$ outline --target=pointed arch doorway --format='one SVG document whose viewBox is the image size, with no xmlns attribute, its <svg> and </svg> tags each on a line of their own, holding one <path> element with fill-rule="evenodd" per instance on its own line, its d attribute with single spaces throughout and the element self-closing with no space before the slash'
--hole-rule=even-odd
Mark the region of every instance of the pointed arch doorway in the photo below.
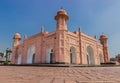
<svg viewBox="0 0 120 83">
<path fill-rule="evenodd" d="M 103 63 L 103 59 L 102 54 L 99 54 L 100 63 Z"/>
<path fill-rule="evenodd" d="M 31 46 L 28 50 L 27 60 L 27 64 L 33 64 L 34 63 L 35 55 L 35 46 Z"/>
<path fill-rule="evenodd" d="M 18 61 L 17 64 L 21 64 L 21 55 L 19 53 L 18 57 Z"/>
<path fill-rule="evenodd" d="M 87 49 L 87 54 L 86 55 L 87 59 L 87 63 L 90 65 L 94 65 L 94 52 L 92 47 L 90 46 L 88 46 Z"/>
<path fill-rule="evenodd" d="M 75 47 L 71 46 L 73 47 L 70 47 L 70 64 L 75 64 L 76 62 L 76 52 L 74 51 L 76 51 Z"/>
<path fill-rule="evenodd" d="M 49 63 L 47 64 L 52 63 L 53 63 L 53 48 L 49 47 L 47 47 L 46 52 L 46 63 Z"/>
</svg>

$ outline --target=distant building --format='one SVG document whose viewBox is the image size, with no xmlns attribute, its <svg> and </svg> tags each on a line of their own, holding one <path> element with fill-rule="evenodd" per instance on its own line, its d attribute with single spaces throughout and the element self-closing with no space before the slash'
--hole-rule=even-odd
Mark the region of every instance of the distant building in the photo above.
<svg viewBox="0 0 120 83">
<path fill-rule="evenodd" d="M 4 53 L 0 52 L 0 63 L 4 62 Z"/>
<path fill-rule="evenodd" d="M 116 56 L 116 61 L 120 63 L 120 54 L 119 54 L 117 55 Z"/>
<path fill-rule="evenodd" d="M 8 61 L 11 62 L 11 52 L 6 56 L 6 52 L 3 53 L 2 52 L 0 52 L 0 61 L 2 64 L 3 62 Z M 6 59 L 8 59 L 6 60 Z M 6 58 L 7 57 L 7 58 Z"/>
<path fill-rule="evenodd" d="M 83 33 L 82 33 L 80 29 L 77 31 L 73 33 L 74 32 L 69 32 L 67 26 L 67 20 L 69 20 L 69 17 L 64 9 L 60 9 L 55 17 L 56 23 L 56 30 L 53 32 L 49 33 L 44 31 L 44 29 L 42 26 L 41 32 L 35 35 L 28 38 L 25 36 L 24 40 L 21 44 L 20 42 L 21 38 L 21 35 L 18 33 L 15 34 L 13 40 L 14 38 L 12 53 L 12 63 L 15 64 L 32 64 L 47 63 L 51 64 L 52 63 L 73 64 L 81 64 L 96 65 L 100 65 L 100 63 L 104 63 L 109 61 L 108 52 L 107 38 L 103 33 L 100 37 L 100 44 L 95 37 L 91 37 Z"/>
</svg>

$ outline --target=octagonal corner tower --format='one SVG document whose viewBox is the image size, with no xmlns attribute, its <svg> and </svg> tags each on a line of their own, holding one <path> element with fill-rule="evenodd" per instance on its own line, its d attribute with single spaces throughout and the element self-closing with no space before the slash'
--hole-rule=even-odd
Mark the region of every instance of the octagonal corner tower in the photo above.
<svg viewBox="0 0 120 83">
<path fill-rule="evenodd" d="M 55 15 L 55 19 L 57 22 L 57 30 L 67 30 L 67 21 L 69 18 L 69 16 L 68 16 L 66 11 L 64 9 L 60 9 L 57 13 L 56 17 Z"/>
</svg>

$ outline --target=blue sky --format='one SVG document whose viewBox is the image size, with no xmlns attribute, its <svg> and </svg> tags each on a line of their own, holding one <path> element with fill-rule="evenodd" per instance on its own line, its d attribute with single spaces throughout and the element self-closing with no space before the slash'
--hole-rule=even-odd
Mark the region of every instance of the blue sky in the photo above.
<svg viewBox="0 0 120 83">
<path fill-rule="evenodd" d="M 109 49 L 109 53 L 111 57 L 112 57 L 117 54 L 120 53 L 120 42 L 119 44 L 120 38 L 120 0 L 0 0 L 0 51 L 4 51 L 7 47 L 12 48 L 13 39 L 12 39 L 14 34 L 17 32 L 21 33 L 22 39 L 25 34 L 29 36 L 31 36 L 40 32 L 41 28 L 41 26 L 44 26 L 45 30 L 49 32 L 51 32 L 55 30 L 56 28 L 56 21 L 54 20 L 54 16 L 55 16 L 57 11 L 62 7 L 66 10 L 70 18 L 68 22 L 68 29 L 71 31 L 77 31 L 80 26 L 82 27 L 82 32 L 91 36 L 97 35 L 97 39 L 99 39 L 99 36 L 103 33 L 107 35 L 108 39 Z"/>
</svg>

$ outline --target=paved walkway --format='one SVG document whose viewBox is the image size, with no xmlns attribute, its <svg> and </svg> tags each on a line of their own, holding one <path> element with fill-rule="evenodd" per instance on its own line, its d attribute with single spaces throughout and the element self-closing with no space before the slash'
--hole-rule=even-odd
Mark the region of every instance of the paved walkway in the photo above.
<svg viewBox="0 0 120 83">
<path fill-rule="evenodd" d="M 18 66 L 20 67 L 12 66 L 0 66 L 0 83 L 120 83 L 120 67 L 24 67 Z"/>
</svg>

